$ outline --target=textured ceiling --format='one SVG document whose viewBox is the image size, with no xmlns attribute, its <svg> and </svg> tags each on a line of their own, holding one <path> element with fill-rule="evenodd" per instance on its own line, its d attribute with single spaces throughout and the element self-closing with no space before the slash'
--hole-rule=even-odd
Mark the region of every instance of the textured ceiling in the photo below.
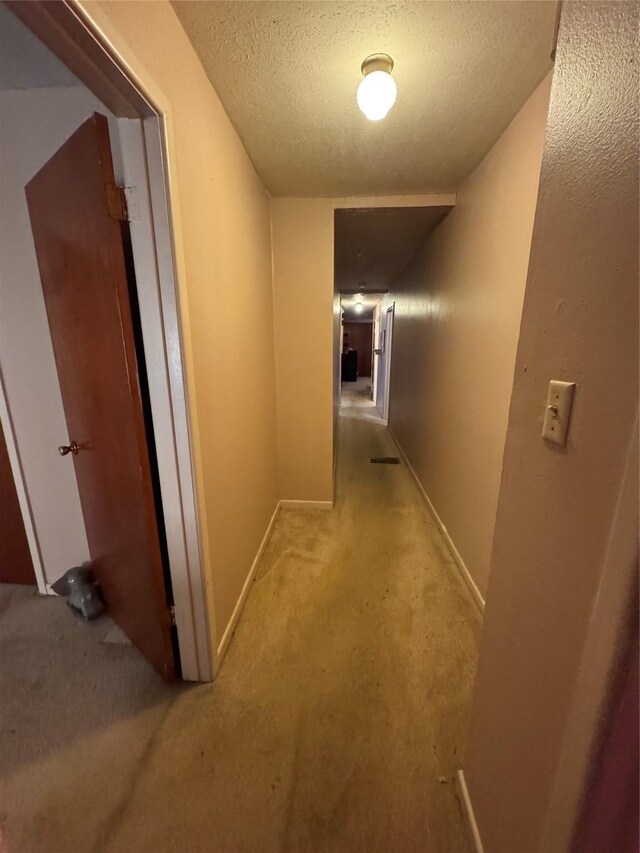
<svg viewBox="0 0 640 853">
<path fill-rule="evenodd" d="M 80 86 L 80 82 L 4 5 L 0 2 L 0 89 L 8 90 L 32 88 Z"/>
<path fill-rule="evenodd" d="M 354 309 L 357 303 L 361 303 L 364 308 L 368 310 L 372 309 L 381 301 L 385 294 L 383 293 L 368 293 L 363 294 L 357 294 L 341 297 L 341 305 L 343 309 Z"/>
<path fill-rule="evenodd" d="M 384 293 L 370 294 L 347 296 L 341 297 L 342 316 L 344 321 L 359 320 L 368 320 L 373 319 L 373 308 L 384 298 Z M 356 312 L 355 307 L 358 302 L 362 304 L 363 308 L 362 312 Z"/>
<path fill-rule="evenodd" d="M 335 211 L 334 242 L 334 280 L 336 290 L 341 292 L 358 290 L 371 292 L 390 289 L 393 282 L 407 265 L 420 245 L 450 210 L 449 206 L 341 209 Z"/>
<path fill-rule="evenodd" d="M 251 1 L 174 0 L 173 6 L 268 190 L 275 196 L 334 196 L 455 191 L 486 153 L 551 66 L 550 58 L 556 7 L 555 0 L 448 2 L 361 2 L 357 0 Z M 386 119 L 373 124 L 358 111 L 355 98 L 363 58 L 374 52 L 388 52 L 395 61 L 394 75 L 398 88 L 398 100 Z"/>
</svg>

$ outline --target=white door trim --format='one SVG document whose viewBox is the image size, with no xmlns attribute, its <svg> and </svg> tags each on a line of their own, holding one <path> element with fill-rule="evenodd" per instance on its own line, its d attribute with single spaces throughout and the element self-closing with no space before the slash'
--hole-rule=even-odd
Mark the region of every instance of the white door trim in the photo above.
<svg viewBox="0 0 640 853">
<path fill-rule="evenodd" d="M 385 316 L 384 329 L 380 329 L 384 336 L 383 352 L 382 355 L 384 363 L 384 398 L 382 411 L 378 403 L 379 381 L 376 382 L 376 394 L 374 401 L 378 412 L 384 424 L 388 424 L 389 414 L 391 357 L 392 351 L 393 329 L 395 313 L 395 301 L 386 309 Z M 380 362 L 378 360 L 378 370 L 380 366 Z"/>
<path fill-rule="evenodd" d="M 184 680 L 207 681 L 213 680 L 214 670 L 210 642 L 209 619 L 202 566 L 189 417 L 188 397 L 183 368 L 183 353 L 175 261 L 175 244 L 172 223 L 165 116 L 141 83 L 81 7 L 74 4 L 73 11 L 111 60 L 130 89 L 132 97 L 141 98 L 148 104 L 150 114 L 143 119 L 149 215 L 146 232 L 133 247 L 145 352 L 148 364 L 156 354 L 163 370 L 148 370 L 151 404 L 173 590 L 182 674 Z M 143 266 L 148 276 L 146 282 L 139 279 L 138 265 Z M 137 195 L 142 204 L 144 194 L 141 180 Z M 144 164 L 139 163 L 139 174 L 143 176 Z"/>
<path fill-rule="evenodd" d="M 386 351 L 385 378 L 385 403 L 383 416 L 383 420 L 388 423 L 389 415 L 390 393 L 390 385 L 391 365 L 393 337 L 395 314 L 395 302 L 386 310 L 386 320 L 385 324 L 386 334 L 385 347 Z"/>
<path fill-rule="evenodd" d="M 135 203 L 135 213 L 130 209 L 130 232 L 135 271 L 163 510 L 183 679 L 195 681 L 210 680 L 208 625 L 201 571 L 195 493 L 192 471 L 186 391 L 182 366 L 182 350 L 179 326 L 179 308 L 176 293 L 172 249 L 172 235 L 165 176 L 162 125 L 160 117 L 150 116 L 142 120 L 120 119 L 118 123 L 126 192 Z"/>
</svg>

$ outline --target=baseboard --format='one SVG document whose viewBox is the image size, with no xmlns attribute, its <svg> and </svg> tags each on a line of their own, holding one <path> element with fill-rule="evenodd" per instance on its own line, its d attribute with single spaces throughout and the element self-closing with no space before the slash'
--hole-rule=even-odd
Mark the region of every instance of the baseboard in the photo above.
<svg viewBox="0 0 640 853">
<path fill-rule="evenodd" d="M 243 608 L 256 572 L 265 549 L 271 536 L 280 508 L 280 503 L 278 503 L 270 520 L 246 579 L 231 617 L 218 646 L 217 653 L 217 667 L 218 669 L 227 650 Z"/>
<path fill-rule="evenodd" d="M 287 508 L 300 509 L 310 509 L 333 510 L 333 501 L 318 501 L 296 500 L 282 499 L 279 503 L 280 508 L 287 509 Z"/>
<path fill-rule="evenodd" d="M 456 547 L 440 518 L 417 475 L 392 429 L 388 426 L 388 431 L 397 447 L 402 459 L 407 467 L 415 482 L 424 500 L 431 515 L 443 537 L 450 553 L 474 601 L 481 613 L 484 611 L 485 601 Z"/>
<path fill-rule="evenodd" d="M 457 793 L 460 803 L 469 839 L 474 853 L 484 853 L 484 850 L 473 808 L 463 771 L 464 770 L 460 769 L 456 772 L 455 781 L 456 793 Z"/>
</svg>

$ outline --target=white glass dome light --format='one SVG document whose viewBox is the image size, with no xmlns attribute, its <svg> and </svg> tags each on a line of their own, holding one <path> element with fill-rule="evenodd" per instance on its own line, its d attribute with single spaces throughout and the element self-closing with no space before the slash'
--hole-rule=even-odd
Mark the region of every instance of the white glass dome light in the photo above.
<svg viewBox="0 0 640 853">
<path fill-rule="evenodd" d="M 357 302 L 355 306 L 355 310 L 358 314 L 363 312 L 363 305 L 361 302 Z"/>
<path fill-rule="evenodd" d="M 372 121 L 379 121 L 387 115 L 395 102 L 397 94 L 397 86 L 391 74 L 394 64 L 392 58 L 386 54 L 373 54 L 365 59 L 361 67 L 364 77 L 358 86 L 357 95 L 357 102 L 360 109 L 367 118 Z"/>
</svg>

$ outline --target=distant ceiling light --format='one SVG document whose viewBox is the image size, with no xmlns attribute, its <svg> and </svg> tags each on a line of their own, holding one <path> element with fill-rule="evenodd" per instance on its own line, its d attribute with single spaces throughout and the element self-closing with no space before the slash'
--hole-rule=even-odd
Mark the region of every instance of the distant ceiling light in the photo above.
<svg viewBox="0 0 640 853">
<path fill-rule="evenodd" d="M 370 121 L 379 121 L 386 116 L 395 102 L 397 94 L 397 86 L 391 75 L 394 63 L 391 57 L 386 54 L 373 54 L 365 59 L 361 67 L 364 78 L 360 83 L 357 92 L 357 102 L 360 109 Z"/>
<path fill-rule="evenodd" d="M 357 302 L 355 306 L 355 312 L 359 314 L 363 312 L 363 305 L 361 302 Z"/>
</svg>

